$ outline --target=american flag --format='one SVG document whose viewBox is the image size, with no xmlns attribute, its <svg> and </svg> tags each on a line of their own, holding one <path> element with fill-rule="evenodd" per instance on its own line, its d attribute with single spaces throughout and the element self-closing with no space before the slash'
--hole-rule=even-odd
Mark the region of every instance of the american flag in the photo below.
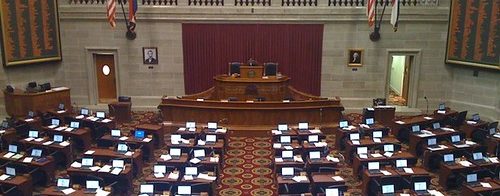
<svg viewBox="0 0 500 196">
<path fill-rule="evenodd" d="M 115 18 L 116 12 L 116 1 L 114 0 L 107 0 L 107 17 L 110 24 L 113 28 L 116 26 L 116 16 Z"/>
<path fill-rule="evenodd" d="M 376 0 L 368 0 L 367 7 L 367 13 L 366 13 L 368 17 L 368 21 L 369 27 L 372 27 L 374 25 L 375 21 L 375 6 Z"/>
</svg>

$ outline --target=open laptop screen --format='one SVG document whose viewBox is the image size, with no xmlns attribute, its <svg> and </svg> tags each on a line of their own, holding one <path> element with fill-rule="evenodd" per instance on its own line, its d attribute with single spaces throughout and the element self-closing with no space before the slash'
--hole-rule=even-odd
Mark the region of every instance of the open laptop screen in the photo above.
<svg viewBox="0 0 500 196">
<path fill-rule="evenodd" d="M 118 144 L 117 149 L 117 151 L 121 152 L 125 152 L 128 151 L 128 146 L 126 144 L 120 143 L 122 144 Z"/>
<path fill-rule="evenodd" d="M 412 132 L 420 132 L 420 126 L 418 125 L 413 125 L 412 128 Z"/>
<path fill-rule="evenodd" d="M 452 143 L 459 142 L 461 141 L 460 136 L 461 135 L 452 135 L 451 138 Z"/>
<path fill-rule="evenodd" d="M 208 122 L 208 129 L 217 129 L 217 127 L 218 127 L 216 122 Z"/>
<path fill-rule="evenodd" d="M 53 141 L 56 142 L 63 142 L 63 136 L 61 135 L 54 135 L 53 137 Z"/>
<path fill-rule="evenodd" d="M 32 151 L 31 156 L 36 157 L 41 157 L 42 155 L 42 150 L 40 149 L 32 149 Z"/>
<path fill-rule="evenodd" d="M 188 121 L 187 123 L 186 121 L 186 128 L 189 128 L 187 129 L 191 128 L 195 128 L 196 127 L 196 123 L 192 121 Z"/>
<path fill-rule="evenodd" d="M 427 145 L 430 146 L 436 145 L 437 143 L 437 138 L 429 138 L 427 141 Z"/>
<path fill-rule="evenodd" d="M 198 168 L 196 167 L 186 167 L 185 170 L 185 175 L 190 175 L 194 176 L 198 175 Z"/>
<path fill-rule="evenodd" d="M 444 158 L 444 162 L 450 162 L 454 161 L 454 155 L 452 154 L 446 154 L 442 157 Z"/>
<path fill-rule="evenodd" d="M 177 191 L 179 195 L 191 195 L 191 186 L 178 186 L 178 191 Z"/>
<path fill-rule="evenodd" d="M 196 149 L 198 150 L 194 150 L 194 157 L 205 157 L 205 150 L 203 149 Z"/>
<path fill-rule="evenodd" d="M 18 152 L 18 148 L 17 145 L 14 145 L 10 144 L 8 148 L 8 151 L 13 153 L 17 153 Z"/>
<path fill-rule="evenodd" d="M 80 165 L 84 166 L 89 167 L 93 166 L 93 158 L 82 158 L 82 164 Z"/>
<path fill-rule="evenodd" d="M 280 136 L 280 142 L 283 143 L 291 143 L 291 137 L 289 136 Z"/>
<path fill-rule="evenodd" d="M 80 123 L 76 121 L 72 121 L 71 123 L 70 121 L 70 127 L 73 128 L 77 129 L 80 128 Z"/>
<path fill-rule="evenodd" d="M 407 167 L 407 160 L 405 159 L 398 159 L 400 160 L 396 160 L 396 167 L 399 168 L 403 168 Z"/>
<path fill-rule="evenodd" d="M 80 112 L 81 115 L 87 115 L 85 116 L 89 115 L 89 110 L 86 108 L 82 108 Z"/>
<path fill-rule="evenodd" d="M 382 185 L 382 193 L 385 194 L 389 194 L 394 193 L 394 185 Z"/>
<path fill-rule="evenodd" d="M 70 185 L 70 179 L 64 178 L 59 178 L 57 181 L 57 187 L 69 187 Z"/>
<path fill-rule="evenodd" d="M 425 182 L 415 182 L 414 185 L 414 190 L 417 191 L 426 191 L 427 189 L 427 183 Z"/>
<path fill-rule="evenodd" d="M 164 173 L 162 174 L 166 173 L 166 165 L 154 165 L 154 173 Z"/>
<path fill-rule="evenodd" d="M 181 156 L 181 149 L 177 148 L 172 148 L 169 150 L 169 154 L 172 156 Z"/>
<path fill-rule="evenodd" d="M 384 146 L 384 152 L 393 152 L 394 150 L 394 145 L 392 144 L 387 144 L 385 145 Z"/>
<path fill-rule="evenodd" d="M 86 183 L 86 188 L 89 189 L 98 189 L 100 188 L 99 183 L 99 181 L 89 180 L 87 180 Z"/>
<path fill-rule="evenodd" d="M 319 159 L 321 158 L 321 154 L 320 151 L 310 151 L 309 154 L 310 159 Z"/>
<path fill-rule="evenodd" d="M 37 132 L 39 131 L 29 131 L 28 137 L 29 136 L 31 138 L 38 138 L 39 133 Z"/>
<path fill-rule="evenodd" d="M 216 135 L 206 135 L 206 142 L 216 142 L 217 138 Z"/>
<path fill-rule="evenodd" d="M 125 164 L 124 160 L 113 160 L 112 163 L 112 167 L 119 168 L 123 168 Z"/>
<path fill-rule="evenodd" d="M 374 124 L 374 119 L 372 118 L 367 118 L 366 121 L 366 125 L 370 125 Z"/>
<path fill-rule="evenodd" d="M 434 123 L 433 124 L 433 129 L 440 129 L 440 123 L 438 122 Z"/>
<path fill-rule="evenodd" d="M 380 163 L 378 162 L 369 162 L 368 165 L 368 170 L 379 170 L 380 168 Z"/>
<path fill-rule="evenodd" d="M 121 130 L 117 129 L 112 129 L 111 132 L 111 136 L 116 137 L 120 137 L 121 135 Z"/>
<path fill-rule="evenodd" d="M 368 148 L 366 147 L 358 147 L 357 150 L 357 154 L 367 154 L 368 152 Z"/>
<path fill-rule="evenodd" d="M 55 125 L 58 126 L 60 125 L 60 120 L 58 119 L 51 119 L 51 125 Z"/>
<path fill-rule="evenodd" d="M 283 167 L 282 170 L 282 175 L 285 176 L 293 176 L 294 174 L 294 168 L 292 167 Z"/>
<path fill-rule="evenodd" d="M 353 140 L 359 140 L 360 138 L 360 134 L 358 133 L 352 133 L 348 136 L 351 137 L 348 139 Z"/>
<path fill-rule="evenodd" d="M 471 174 L 467 174 L 466 179 L 467 177 L 466 181 L 467 179 L 467 183 L 472 183 L 477 182 L 477 174 L 475 173 Z"/>
<path fill-rule="evenodd" d="M 341 128 L 348 127 L 348 121 L 341 121 L 340 120 L 339 125 Z"/>
<path fill-rule="evenodd" d="M 288 129 L 288 125 L 286 124 L 278 124 L 278 130 L 281 131 L 287 131 Z"/>
<path fill-rule="evenodd" d="M 6 167 L 6 171 L 5 171 L 7 175 L 14 176 L 16 176 L 16 172 L 15 168 L 11 167 Z"/>
<path fill-rule="evenodd" d="M 99 112 L 96 112 L 96 117 L 99 118 L 104 119 L 105 117 L 105 112 L 101 112 L 103 111 Z"/>
<path fill-rule="evenodd" d="M 382 131 L 374 131 L 373 134 L 373 138 L 382 138 L 383 136 L 383 135 Z"/>
<path fill-rule="evenodd" d="M 293 156 L 293 151 L 289 150 L 291 151 L 287 150 L 284 150 L 286 151 L 282 151 L 282 158 L 292 158 Z"/>
<path fill-rule="evenodd" d="M 309 126 L 307 122 L 302 122 L 298 124 L 298 126 L 299 130 L 306 130 L 310 127 Z"/>
<path fill-rule="evenodd" d="M 152 184 L 142 184 L 144 185 L 140 185 L 140 193 L 143 194 L 153 194 L 154 192 L 154 185 Z"/>
<path fill-rule="evenodd" d="M 319 136 L 317 135 L 309 135 L 308 138 L 308 142 L 312 143 L 319 142 Z"/>
<path fill-rule="evenodd" d="M 445 103 L 440 103 L 438 107 L 438 110 L 445 110 Z"/>
<path fill-rule="evenodd" d="M 143 139 L 145 136 L 145 131 L 143 130 L 135 130 L 134 134 L 135 138 L 139 139 Z"/>
</svg>

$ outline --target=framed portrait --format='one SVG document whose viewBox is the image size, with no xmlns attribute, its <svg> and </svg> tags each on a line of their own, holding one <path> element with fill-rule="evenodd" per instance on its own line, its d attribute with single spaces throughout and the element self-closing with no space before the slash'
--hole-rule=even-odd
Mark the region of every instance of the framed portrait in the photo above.
<svg viewBox="0 0 500 196">
<path fill-rule="evenodd" d="M 1 46 L 4 66 L 11 66 L 52 61 L 58 61 L 62 60 L 60 39 L 59 21 L 57 0 L 38 0 L 22 1 L 0 0 L 0 8 L 3 10 L 0 12 L 1 30 Z"/>
<path fill-rule="evenodd" d="M 363 62 L 363 53 L 364 53 L 363 49 L 349 49 L 348 52 L 348 57 L 347 62 L 349 67 L 358 67 L 362 66 Z"/>
<path fill-rule="evenodd" d="M 158 64 L 158 52 L 157 47 L 143 47 L 143 63 L 146 64 Z"/>
</svg>

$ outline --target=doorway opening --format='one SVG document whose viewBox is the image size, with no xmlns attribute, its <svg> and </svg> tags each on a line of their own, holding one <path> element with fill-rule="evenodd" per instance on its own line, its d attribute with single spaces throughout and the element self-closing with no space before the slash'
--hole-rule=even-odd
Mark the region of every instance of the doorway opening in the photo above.
<svg viewBox="0 0 500 196">
<path fill-rule="evenodd" d="M 117 101 L 117 90 L 115 64 L 115 59 L 113 54 L 95 54 L 95 70 L 97 82 L 97 99 L 98 103 L 102 103 L 105 104 Z"/>
<path fill-rule="evenodd" d="M 411 88 L 410 83 L 412 80 L 411 72 L 414 62 L 415 56 L 413 55 L 395 54 L 391 54 L 390 59 L 389 79 L 388 86 L 388 94 L 387 101 L 389 105 L 404 106 L 409 106 Z"/>
</svg>

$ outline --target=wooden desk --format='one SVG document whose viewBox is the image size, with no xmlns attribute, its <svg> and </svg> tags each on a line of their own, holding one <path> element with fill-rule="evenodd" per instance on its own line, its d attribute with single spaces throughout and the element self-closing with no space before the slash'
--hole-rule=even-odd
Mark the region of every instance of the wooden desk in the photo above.
<svg viewBox="0 0 500 196">
<path fill-rule="evenodd" d="M 335 176 L 339 176 L 341 175 L 336 175 L 332 173 L 325 173 L 313 172 L 311 175 L 311 192 L 315 195 L 319 193 L 315 191 L 319 189 L 320 188 L 324 188 L 329 186 L 338 185 L 345 185 L 345 179 L 341 181 L 336 181 L 331 177 Z"/>
<path fill-rule="evenodd" d="M 58 160 L 57 156 L 56 158 L 55 156 L 56 162 L 57 163 L 62 163 L 62 165 L 69 166 L 73 161 L 73 145 L 71 144 L 67 146 L 62 146 L 58 144 L 60 143 L 53 143 L 49 145 L 44 145 L 43 143 L 50 141 L 52 141 L 46 138 L 42 141 L 38 142 L 34 140 L 30 141 L 26 141 L 24 138 L 18 141 L 23 145 L 24 149 L 29 149 L 27 148 L 34 147 L 44 149 L 49 151 L 47 152 L 51 153 L 56 152 L 57 154 L 61 154 L 64 160 Z"/>
<path fill-rule="evenodd" d="M 466 123 L 460 126 L 460 131 L 464 133 L 467 138 L 472 138 L 472 136 L 475 130 L 478 129 L 485 129 L 488 125 L 489 123 L 481 120 L 475 124 L 468 124 L 467 121 Z"/>
<path fill-rule="evenodd" d="M 68 110 L 72 110 L 72 105 L 70 97 L 70 89 L 65 87 L 61 87 L 57 88 L 54 88 L 47 92 L 30 93 L 26 93 L 18 89 L 14 90 L 12 94 L 4 90 L 5 106 L 7 112 L 10 116 L 15 117 L 21 117 L 27 115 L 28 111 L 32 111 L 44 113 L 53 108 L 57 108 L 60 103 L 63 103 Z"/>
<path fill-rule="evenodd" d="M 422 163 L 423 167 L 429 170 L 433 170 L 434 169 L 431 164 L 430 161 L 432 157 L 439 156 L 440 158 L 445 154 L 453 153 L 455 156 L 460 153 L 467 152 L 471 152 L 481 147 L 477 144 L 473 145 L 468 146 L 470 147 L 457 148 L 451 144 L 445 143 L 444 144 L 440 144 L 447 147 L 446 148 L 441 150 L 432 150 L 432 151 L 426 148 L 424 151 L 422 159 Z"/>
<path fill-rule="evenodd" d="M 375 107 L 374 108 L 374 119 L 379 123 L 384 124 L 388 124 L 392 122 L 395 117 L 395 112 L 396 108 L 393 106 L 377 106 Z"/>
<path fill-rule="evenodd" d="M 478 168 L 478 166 L 472 163 L 471 167 L 466 167 L 458 163 L 456 163 L 452 165 L 448 165 L 441 162 L 439 174 L 439 182 L 440 186 L 444 188 L 446 190 L 451 187 L 448 186 L 449 177 L 453 175 L 457 177 L 461 173 L 467 172 L 468 171 L 472 171 Z"/>
<path fill-rule="evenodd" d="M 72 145 L 75 145 L 75 148 L 83 151 L 90 148 L 92 141 L 91 131 L 88 127 L 76 129 L 71 131 L 63 131 L 65 130 L 60 131 L 56 130 L 58 128 L 52 128 L 44 127 L 44 131 L 48 132 L 50 134 L 48 135 L 53 135 L 57 134 L 62 135 L 67 138 L 71 138 L 73 140 Z"/>
<path fill-rule="evenodd" d="M 28 156 L 24 156 L 19 159 L 7 158 L 3 156 L 8 153 L 7 152 L 4 152 L 0 153 L 0 162 L 2 165 L 9 162 L 16 162 L 14 163 L 25 165 L 31 168 L 35 168 L 39 169 L 42 174 L 43 179 L 33 179 L 33 180 L 36 184 L 41 183 L 46 186 L 48 183 L 53 181 L 55 177 L 55 174 L 56 164 L 53 157 L 51 156 L 45 156 L 46 160 L 42 162 L 38 162 L 34 160 L 30 162 L 23 162 L 24 158 Z"/>
<path fill-rule="evenodd" d="M 443 120 L 448 117 L 456 115 L 458 113 L 455 111 L 450 111 L 445 114 L 433 113 L 435 114 L 429 115 L 420 115 L 402 118 L 403 119 L 396 119 L 392 121 L 390 125 L 388 125 L 391 129 L 393 135 L 394 135 L 400 139 L 404 139 L 404 141 L 409 138 L 404 138 L 401 136 L 411 134 L 408 132 L 402 132 L 402 129 L 405 128 L 410 131 L 413 124 L 414 125 L 418 124 L 423 129 L 422 125 L 423 126 L 428 126 L 435 122 L 439 122 Z M 404 122 L 404 124 L 400 124 L 396 123 L 396 121 L 400 121 Z M 430 117 L 432 119 L 427 119 L 426 117 Z"/>
<path fill-rule="evenodd" d="M 389 134 L 389 128 L 381 124 L 376 124 L 371 126 L 369 127 L 371 128 L 362 128 L 358 125 L 353 125 L 355 129 L 350 129 L 337 127 L 335 131 L 336 140 L 335 141 L 335 147 L 341 149 L 339 150 L 343 150 L 345 149 L 346 141 L 349 140 L 349 134 L 352 133 L 360 133 L 360 129 L 361 130 L 363 131 L 365 135 L 372 136 L 372 133 L 376 131 L 382 131 L 384 136 L 390 135 Z M 360 134 L 360 138 L 364 136 Z"/>
<path fill-rule="evenodd" d="M 492 155 L 495 156 L 499 156 L 500 154 L 500 149 L 498 149 L 500 144 L 500 138 L 499 138 L 492 136 L 488 136 L 488 138 L 486 140 L 487 148 L 487 152 Z"/>
<path fill-rule="evenodd" d="M 112 116 L 117 123 L 127 123 L 131 121 L 132 120 L 132 116 L 131 109 L 132 103 L 130 102 L 114 102 L 109 104 L 108 105 L 109 111 L 109 115 Z"/>
<path fill-rule="evenodd" d="M 367 165 L 369 161 L 370 162 L 380 162 L 384 163 L 389 162 L 393 162 L 396 160 L 401 159 L 405 159 L 408 161 L 408 165 L 412 165 L 416 164 L 417 160 L 417 158 L 408 152 L 404 151 L 400 152 L 396 152 L 390 157 L 384 157 L 386 156 L 378 157 L 372 157 L 371 154 L 368 154 L 368 158 L 366 159 L 362 159 L 357 155 L 356 154 L 353 158 L 353 162 L 352 166 L 353 170 L 353 175 L 354 177 L 358 177 L 359 173 L 362 169 L 362 166 Z M 380 152 L 381 155 L 384 152 Z"/>
<path fill-rule="evenodd" d="M 382 138 L 380 143 L 378 143 L 374 142 L 372 138 L 367 138 L 367 137 L 359 139 L 360 145 L 353 144 L 351 140 L 346 141 L 346 149 L 344 154 L 345 158 L 346 161 L 350 163 L 352 162 L 352 156 L 356 154 L 357 147 L 368 147 L 369 151 L 373 148 L 378 146 L 382 146 L 386 144 L 396 144 L 400 143 L 399 140 L 393 137 L 386 137 Z"/>
<path fill-rule="evenodd" d="M 277 176 L 276 179 L 277 179 L 278 187 L 282 186 L 287 185 L 291 193 L 288 194 L 295 194 L 302 193 L 301 189 L 302 190 L 304 190 L 304 187 L 310 187 L 308 186 L 312 183 L 311 182 L 308 176 L 306 181 L 297 182 L 291 179 L 283 179 L 283 177 L 281 176 Z M 309 188 L 306 189 L 309 190 Z M 295 189 L 295 193 L 294 191 Z M 298 193 L 297 191 L 298 189 Z"/>
<path fill-rule="evenodd" d="M 409 136 L 409 152 L 417 156 L 420 156 L 425 150 L 426 143 L 428 138 L 436 138 L 438 143 L 440 142 L 438 141 L 443 141 L 449 138 L 453 135 L 459 134 L 459 132 L 455 132 L 442 130 L 436 130 L 428 129 L 428 131 L 430 131 L 434 134 L 433 136 L 425 135 L 425 137 L 423 137 L 417 134 L 410 133 Z"/>
<path fill-rule="evenodd" d="M 130 195 L 133 191 L 134 188 L 133 183 L 133 170 L 129 163 L 125 168 L 120 174 L 116 175 L 110 173 L 104 172 L 93 171 L 89 169 L 76 168 L 70 167 L 67 169 L 67 173 L 70 177 L 72 182 L 80 182 L 84 183 L 87 176 L 96 176 L 104 179 L 104 181 L 108 184 L 118 181 L 119 184 L 115 186 L 117 192 L 124 193 L 124 195 Z"/>
<path fill-rule="evenodd" d="M 476 187 L 472 187 L 466 183 L 462 186 L 462 189 L 461 194 L 464 196 L 475 196 L 480 194 L 487 195 L 491 194 L 494 191 L 499 191 L 500 189 L 500 185 L 495 182 L 494 180 L 490 179 L 488 180 L 481 180 L 481 182 L 488 183 L 491 185 L 491 188 L 487 188 L 480 185 Z"/>
<path fill-rule="evenodd" d="M 148 142 L 145 141 L 141 139 L 141 140 L 136 139 L 132 136 L 128 136 L 126 140 L 120 140 L 120 137 L 113 137 L 110 135 L 105 135 L 100 138 L 99 142 L 99 146 L 102 147 L 113 147 L 119 143 L 125 143 L 133 146 L 128 146 L 136 149 L 140 148 L 142 152 L 143 157 L 142 157 L 144 161 L 151 160 L 153 159 L 154 155 L 154 149 L 155 151 L 154 145 L 152 140 Z"/>
<path fill-rule="evenodd" d="M 263 76 L 263 72 L 264 66 L 240 66 L 240 76 L 243 78 L 260 78 Z"/>
<path fill-rule="evenodd" d="M 0 137 L 3 149 L 7 149 L 9 144 L 11 144 L 16 141 L 18 140 L 17 133 L 16 135 L 16 130 L 13 128 L 6 128 L 3 133 L 0 133 Z"/>
<path fill-rule="evenodd" d="M 286 95 L 289 78 L 285 76 L 281 77 L 270 77 L 267 79 L 263 79 L 261 75 L 256 77 L 248 78 L 241 77 L 241 78 L 230 77 L 223 75 L 214 77 L 215 85 L 215 91 L 209 99 L 218 100 L 227 99 L 230 97 L 234 97 L 241 101 L 250 100 L 254 100 L 258 97 L 262 97 L 268 100 L 277 101 L 281 101 Z M 248 66 L 253 69 L 259 66 Z M 244 76 L 244 73 L 240 74 Z M 245 69 L 240 70 L 244 71 Z"/>
<path fill-rule="evenodd" d="M 165 134 L 165 129 L 163 125 L 146 124 L 143 124 L 136 126 L 135 130 L 144 130 L 146 134 L 151 135 L 153 135 L 153 139 L 154 143 L 157 148 L 161 148 L 165 145 L 164 136 L 166 133 Z"/>
<path fill-rule="evenodd" d="M 18 175 L 13 178 L 7 180 L 1 181 L 0 182 L 1 185 L 13 186 L 16 187 L 14 191 L 15 192 L 8 192 L 10 193 L 5 195 L 15 195 L 32 196 L 33 192 L 33 184 L 32 180 L 30 176 L 25 174 L 26 175 Z"/>
<path fill-rule="evenodd" d="M 91 135 L 93 139 L 97 139 L 103 136 L 105 132 L 106 133 L 110 133 L 107 131 L 109 131 L 116 128 L 116 122 L 115 120 L 111 118 L 107 118 L 107 119 L 112 121 L 107 122 L 103 122 L 102 120 L 100 120 L 95 121 L 89 120 L 95 116 L 92 116 L 74 115 L 74 116 L 69 117 L 70 122 L 71 121 L 76 121 L 80 122 L 80 127 L 85 127 L 90 128 L 91 132 Z"/>
<path fill-rule="evenodd" d="M 381 170 L 385 170 L 391 173 L 391 175 L 387 175 L 387 176 L 381 173 L 369 173 L 367 169 L 363 170 L 362 181 L 362 195 L 369 195 L 368 192 L 369 191 L 368 188 L 369 182 L 373 179 L 378 179 L 384 176 L 386 177 L 395 176 L 399 176 L 399 174 L 392 168 L 387 168 L 381 167 Z M 396 189 L 395 191 L 397 191 Z"/>
<path fill-rule="evenodd" d="M 187 164 L 189 156 L 185 153 L 182 153 L 179 159 L 173 159 L 166 161 L 163 159 L 159 157 L 156 160 L 158 164 L 163 164 L 169 166 L 183 167 L 184 166 Z"/>
<path fill-rule="evenodd" d="M 126 163 L 132 163 L 133 169 L 134 174 L 137 175 L 141 173 L 142 173 L 143 164 L 142 157 L 142 152 L 139 148 L 135 150 L 133 155 L 131 156 L 127 156 L 123 154 L 117 152 L 117 151 L 106 148 L 92 148 L 88 150 L 96 151 L 91 155 L 83 155 L 85 156 L 94 158 L 94 162 L 96 160 L 105 162 L 109 162 L 110 160 L 117 159 L 121 159 L 125 160 Z"/>
<path fill-rule="evenodd" d="M 44 189 L 40 194 L 40 196 L 65 196 L 65 194 L 55 186 L 51 186 L 49 187 Z M 94 193 L 87 193 L 85 192 L 85 188 L 80 188 L 82 189 L 73 189 L 76 191 L 70 194 L 72 196 L 90 196 L 97 195 Z M 113 195 L 113 192 L 111 191 L 110 195 Z"/>
<path fill-rule="evenodd" d="M 308 173 L 311 173 L 311 171 L 319 171 L 320 166 L 321 167 L 325 167 L 336 168 L 337 166 L 340 162 L 336 162 L 330 161 L 325 158 L 327 157 L 321 157 L 320 160 L 316 161 L 311 161 L 309 158 L 305 159 L 306 163 L 306 169 Z M 338 158 L 337 156 L 336 158 Z M 340 161 L 340 159 L 338 160 Z"/>
</svg>

